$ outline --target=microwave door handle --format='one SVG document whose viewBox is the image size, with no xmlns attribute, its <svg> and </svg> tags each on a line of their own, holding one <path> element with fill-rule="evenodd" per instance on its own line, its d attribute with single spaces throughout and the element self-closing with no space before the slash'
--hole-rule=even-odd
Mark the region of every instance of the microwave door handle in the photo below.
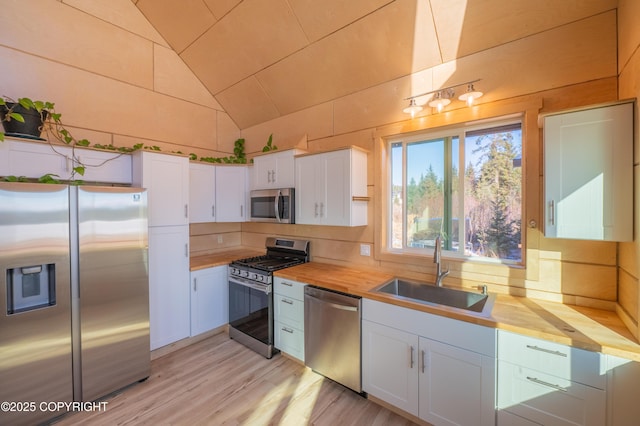
<svg viewBox="0 0 640 426">
<path fill-rule="evenodd" d="M 281 222 L 280 212 L 279 210 L 279 206 L 282 195 L 280 190 L 278 190 L 275 199 L 275 211 L 278 222 Z"/>
</svg>

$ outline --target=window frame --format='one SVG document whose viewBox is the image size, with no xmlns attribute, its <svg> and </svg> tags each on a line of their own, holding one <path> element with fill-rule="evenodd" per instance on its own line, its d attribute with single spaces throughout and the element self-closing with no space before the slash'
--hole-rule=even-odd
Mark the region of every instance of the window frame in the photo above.
<svg viewBox="0 0 640 426">
<path fill-rule="evenodd" d="M 406 200 L 407 181 L 406 158 L 408 145 L 415 142 L 426 141 L 443 140 L 445 145 L 444 159 L 445 167 L 445 186 L 451 186 L 453 179 L 451 168 L 452 162 L 450 144 L 453 139 L 458 138 L 458 196 L 460 205 L 464 213 L 464 196 L 465 190 L 464 171 L 466 167 L 466 163 L 464 159 L 466 138 L 467 133 L 519 124 L 521 133 L 521 180 L 520 184 L 521 192 L 521 222 L 520 231 L 521 257 L 520 261 L 514 260 L 471 256 L 465 255 L 464 250 L 455 251 L 444 248 L 442 252 L 444 257 L 462 261 L 469 261 L 490 264 L 500 264 L 510 267 L 523 268 L 526 264 L 526 254 L 527 240 L 525 224 L 526 211 L 525 204 L 526 149 L 526 115 L 524 112 L 485 119 L 455 123 L 450 125 L 431 128 L 427 127 L 399 133 L 384 135 L 380 137 L 380 147 L 383 151 L 383 155 L 385 163 L 381 172 L 382 203 L 384 212 L 382 216 L 383 228 L 381 238 L 383 242 L 379 247 L 379 256 L 389 255 L 407 258 L 421 258 L 433 255 L 433 249 L 427 250 L 420 248 L 408 247 L 407 240 L 407 215 L 403 208 L 402 229 L 402 248 L 391 248 L 393 229 L 391 219 L 393 212 L 392 177 L 393 169 L 391 152 L 394 143 L 403 143 L 402 164 L 403 200 Z M 446 213 L 453 201 L 450 196 L 445 195 L 449 200 L 444 207 Z"/>
</svg>

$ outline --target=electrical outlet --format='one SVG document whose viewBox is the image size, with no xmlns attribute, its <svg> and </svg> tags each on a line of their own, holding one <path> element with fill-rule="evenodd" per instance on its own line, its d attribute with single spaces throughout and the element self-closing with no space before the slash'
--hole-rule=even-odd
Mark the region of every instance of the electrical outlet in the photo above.
<svg viewBox="0 0 640 426">
<path fill-rule="evenodd" d="M 371 246 L 368 244 L 361 244 L 360 247 L 360 255 L 363 256 L 370 256 L 371 254 L 370 250 Z"/>
<path fill-rule="evenodd" d="M 218 244 L 222 244 L 223 242 L 223 237 L 222 235 L 218 235 L 217 240 Z"/>
</svg>

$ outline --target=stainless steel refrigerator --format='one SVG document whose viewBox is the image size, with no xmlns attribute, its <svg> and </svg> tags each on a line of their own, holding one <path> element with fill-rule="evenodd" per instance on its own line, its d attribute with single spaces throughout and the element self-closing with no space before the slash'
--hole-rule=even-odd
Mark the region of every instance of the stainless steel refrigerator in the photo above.
<svg viewBox="0 0 640 426">
<path fill-rule="evenodd" d="M 0 424 L 34 424 L 65 413 L 39 404 L 50 402 L 92 401 L 149 376 L 150 370 L 146 191 L 138 188 L 74 186 L 0 182 L 0 322 L 0 401 L 7 401 L 15 410 L 0 410 Z M 33 409 L 24 410 L 24 402 L 34 403 Z"/>
</svg>

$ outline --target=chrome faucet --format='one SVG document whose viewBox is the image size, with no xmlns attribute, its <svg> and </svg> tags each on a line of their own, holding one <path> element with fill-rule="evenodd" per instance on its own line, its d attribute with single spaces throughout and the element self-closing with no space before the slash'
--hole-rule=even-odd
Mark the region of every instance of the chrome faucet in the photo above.
<svg viewBox="0 0 640 426">
<path fill-rule="evenodd" d="M 449 269 L 443 272 L 442 273 L 441 260 L 441 236 L 438 236 L 435 241 L 434 258 L 433 262 L 436 263 L 436 278 L 435 285 L 441 288 L 442 284 L 442 280 L 450 273 Z"/>
</svg>

